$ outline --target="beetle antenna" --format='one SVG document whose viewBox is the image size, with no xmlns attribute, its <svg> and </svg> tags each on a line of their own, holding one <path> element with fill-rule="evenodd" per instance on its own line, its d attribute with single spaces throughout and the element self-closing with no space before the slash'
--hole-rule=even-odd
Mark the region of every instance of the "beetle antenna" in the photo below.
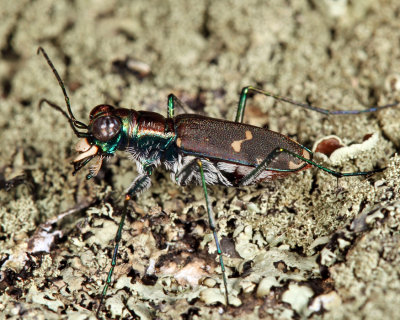
<svg viewBox="0 0 400 320">
<path fill-rule="evenodd" d="M 69 116 L 68 118 L 76 128 L 83 129 L 88 129 L 87 125 L 77 120 L 73 114 L 71 109 L 70 100 L 66 91 L 65 86 L 52 62 L 46 52 L 42 47 L 38 47 L 37 54 L 42 53 L 48 64 L 52 70 L 58 82 L 60 87 L 62 90 L 65 100 Z M 64 113 L 63 111 L 64 115 L 66 115 L 65 111 Z"/>
<path fill-rule="evenodd" d="M 46 99 L 41 99 L 38 105 L 40 109 L 43 103 L 46 103 L 51 107 L 55 109 L 61 113 L 67 118 L 72 129 L 76 136 L 77 136 L 81 138 L 90 136 L 89 133 L 80 131 L 76 128 L 82 129 L 86 129 L 87 131 L 87 127 L 85 124 L 85 127 L 80 127 L 79 124 L 74 123 L 73 118 L 72 120 L 69 116 L 61 107 L 54 103 Z"/>
</svg>

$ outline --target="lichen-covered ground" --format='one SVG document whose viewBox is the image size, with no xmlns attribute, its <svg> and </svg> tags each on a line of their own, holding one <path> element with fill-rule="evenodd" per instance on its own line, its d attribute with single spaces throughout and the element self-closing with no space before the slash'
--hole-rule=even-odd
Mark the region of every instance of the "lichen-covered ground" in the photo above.
<svg viewBox="0 0 400 320">
<path fill-rule="evenodd" d="M 400 99 L 400 3 L 396 0 L 332 1 L 185 1 L 171 0 L 131 1 L 3 0 L 0 12 L 0 142 L 0 251 L 1 255 L 0 296 L 1 319 L 93 319 L 112 254 L 113 241 L 121 213 L 123 193 L 135 176 L 134 164 L 123 154 L 109 161 L 95 179 L 86 182 L 84 172 L 71 176 L 76 139 L 64 116 L 48 107 L 37 108 L 38 101 L 44 97 L 64 106 L 62 93 L 44 58 L 35 54 L 38 46 L 45 48 L 65 82 L 77 118 L 86 123 L 91 107 L 103 103 L 166 113 L 166 96 L 172 91 L 198 113 L 233 120 L 240 89 L 247 84 L 330 109 L 363 109 L 370 105 L 389 103 Z M 339 136 L 348 147 L 343 157 L 316 155 L 317 161 L 333 169 L 349 172 L 388 166 L 385 171 L 368 178 L 335 178 L 314 168 L 290 177 L 249 188 L 210 187 L 210 193 L 225 254 L 231 305 L 225 306 L 215 247 L 208 226 L 201 187 L 177 187 L 162 170 L 154 175 L 152 188 L 133 203 L 124 230 L 117 267 L 100 318 L 149 319 L 283 319 L 300 318 L 323 319 L 400 319 L 400 159 L 395 154 L 400 144 L 400 107 L 366 115 L 328 117 L 257 96 L 249 102 L 245 121 L 283 133 L 311 148 L 317 140 L 330 135 Z M 6 188 L 6 181 L 22 174 L 24 183 Z M 134 61 L 142 62 L 152 71 L 139 73 Z"/>
</svg>

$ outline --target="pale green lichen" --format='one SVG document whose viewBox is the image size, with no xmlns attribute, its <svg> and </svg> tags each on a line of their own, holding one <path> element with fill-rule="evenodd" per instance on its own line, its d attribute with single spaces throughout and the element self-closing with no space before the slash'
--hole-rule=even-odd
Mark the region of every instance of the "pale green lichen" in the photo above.
<svg viewBox="0 0 400 320">
<path fill-rule="evenodd" d="M 296 284 L 290 284 L 288 290 L 283 293 L 282 297 L 282 301 L 290 304 L 297 313 L 303 317 L 307 317 L 311 312 L 307 307 L 308 307 L 309 300 L 314 294 L 313 290 L 306 286 L 300 286 Z"/>
</svg>

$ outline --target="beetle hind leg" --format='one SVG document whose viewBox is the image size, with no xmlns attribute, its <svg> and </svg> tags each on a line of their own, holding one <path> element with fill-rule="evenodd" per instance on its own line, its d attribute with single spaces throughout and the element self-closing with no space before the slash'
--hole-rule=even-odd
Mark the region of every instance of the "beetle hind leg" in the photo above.
<svg viewBox="0 0 400 320">
<path fill-rule="evenodd" d="M 244 115 L 247 99 L 250 92 L 261 94 L 279 101 L 291 104 L 292 105 L 320 113 L 326 115 L 346 115 L 355 114 L 370 113 L 378 111 L 383 109 L 390 108 L 400 105 L 398 101 L 389 104 L 378 106 L 368 107 L 367 109 L 357 110 L 330 110 L 310 105 L 310 104 L 299 102 L 289 98 L 280 96 L 267 91 L 250 86 L 247 86 L 242 89 L 237 110 L 235 120 L 235 122 L 243 122 Z"/>
<path fill-rule="evenodd" d="M 355 176 L 367 176 L 382 171 L 386 168 L 382 168 L 370 171 L 345 172 L 341 172 L 330 169 L 323 166 L 317 163 L 310 158 L 305 157 L 289 150 L 282 148 L 278 147 L 268 154 L 268 155 L 261 163 L 239 181 L 238 186 L 244 186 L 249 185 L 256 182 L 262 173 L 266 170 L 278 172 L 287 172 L 292 173 L 297 172 L 304 168 L 307 164 L 311 165 L 332 175 L 338 178 L 344 177 Z M 267 167 L 269 166 L 275 158 L 276 159 L 281 153 L 285 153 L 304 162 L 304 166 L 300 166 L 294 169 L 272 169 Z M 311 151 L 307 150 L 312 155 Z"/>
</svg>

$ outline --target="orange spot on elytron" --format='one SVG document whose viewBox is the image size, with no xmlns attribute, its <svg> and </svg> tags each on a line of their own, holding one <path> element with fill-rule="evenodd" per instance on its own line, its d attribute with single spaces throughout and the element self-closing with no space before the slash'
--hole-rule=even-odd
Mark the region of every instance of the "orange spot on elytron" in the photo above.
<svg viewBox="0 0 400 320">
<path fill-rule="evenodd" d="M 177 138 L 176 143 L 177 146 L 180 147 L 181 147 L 181 141 L 182 143 L 181 138 Z"/>
<path fill-rule="evenodd" d="M 251 132 L 248 129 L 245 133 L 246 138 L 242 140 L 237 140 L 233 142 L 232 143 L 231 145 L 234 151 L 237 153 L 241 151 L 241 146 L 244 141 L 252 140 L 253 137 Z"/>
</svg>

